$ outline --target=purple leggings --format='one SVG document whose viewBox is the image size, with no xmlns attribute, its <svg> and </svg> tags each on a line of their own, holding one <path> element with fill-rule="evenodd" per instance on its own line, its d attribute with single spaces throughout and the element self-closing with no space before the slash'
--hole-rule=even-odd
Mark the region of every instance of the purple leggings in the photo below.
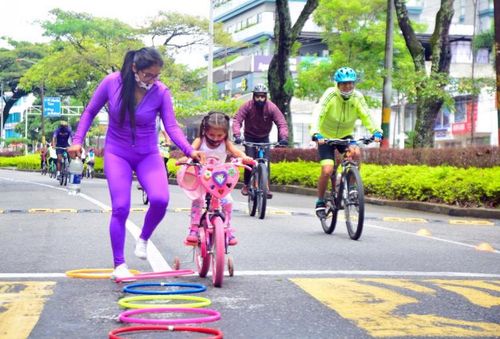
<svg viewBox="0 0 500 339">
<path fill-rule="evenodd" d="M 148 196 L 150 206 L 146 214 L 140 238 L 144 240 L 148 240 L 159 223 L 160 223 L 166 212 L 169 199 L 169 194 L 167 177 L 163 161 L 159 153 L 145 154 L 147 155 L 135 153 L 132 149 L 119 155 L 107 151 L 104 155 L 104 170 L 108 183 L 112 206 L 112 214 L 109 228 L 114 262 L 115 267 L 125 262 L 124 255 L 124 249 L 126 229 L 125 226 L 129 213 L 131 202 L 131 191 L 133 170 L 135 171 L 139 181 Z"/>
</svg>

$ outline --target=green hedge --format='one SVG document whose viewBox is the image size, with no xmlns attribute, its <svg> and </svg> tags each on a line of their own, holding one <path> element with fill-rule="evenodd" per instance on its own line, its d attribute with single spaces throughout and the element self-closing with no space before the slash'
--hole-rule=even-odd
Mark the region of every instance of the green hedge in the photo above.
<svg viewBox="0 0 500 339">
<path fill-rule="evenodd" d="M 468 207 L 478 206 L 483 207 L 496 208 L 500 207 L 500 167 L 484 168 L 459 168 L 448 166 L 440 166 L 436 167 L 412 165 L 403 166 L 399 165 L 386 166 L 367 164 L 362 164 L 361 173 L 364 182 L 366 194 L 372 196 L 394 200 L 402 200 L 435 202 Z M 271 180 L 272 184 L 289 185 L 299 185 L 312 188 L 316 187 L 320 171 L 320 165 L 316 162 L 296 161 L 298 162 L 288 162 L 272 163 Z M 39 170 L 39 154 L 15 157 L 0 157 L 0 167 L 16 167 L 20 169 Z M 177 159 L 170 159 L 168 165 L 170 177 L 175 177 L 178 167 L 174 165 Z M 102 172 L 102 158 L 96 156 L 96 172 Z"/>
</svg>

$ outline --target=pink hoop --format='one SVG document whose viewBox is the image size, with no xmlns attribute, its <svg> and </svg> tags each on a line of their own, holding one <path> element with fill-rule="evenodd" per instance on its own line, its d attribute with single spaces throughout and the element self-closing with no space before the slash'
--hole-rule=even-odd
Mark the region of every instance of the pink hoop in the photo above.
<svg viewBox="0 0 500 339">
<path fill-rule="evenodd" d="M 138 280 L 155 279 L 166 277 L 174 277 L 184 275 L 190 275 L 195 273 L 193 270 L 189 269 L 186 269 L 182 270 L 177 270 L 158 272 L 148 272 L 142 273 L 135 275 L 132 277 L 122 278 L 118 278 L 114 280 L 118 283 L 123 282 L 133 282 Z"/>
<path fill-rule="evenodd" d="M 166 325 L 189 324 L 213 322 L 218 320 L 222 317 L 219 312 L 211 309 L 195 308 L 147 308 L 143 309 L 136 309 L 123 312 L 119 315 L 119 321 L 129 323 L 133 323 L 153 325 Z M 193 313 L 207 315 L 206 317 L 171 319 L 157 319 L 135 318 L 129 316 L 146 313 Z"/>
<path fill-rule="evenodd" d="M 204 337 L 204 339 L 223 339 L 223 332 L 217 329 L 212 328 L 208 328 L 188 326 L 157 326 L 143 325 L 141 326 L 133 326 L 115 329 L 109 332 L 109 339 L 126 339 L 123 337 L 118 336 L 118 334 L 126 333 L 130 333 L 144 331 L 162 331 L 185 332 L 194 332 L 198 333 L 211 334 L 215 336 Z"/>
</svg>

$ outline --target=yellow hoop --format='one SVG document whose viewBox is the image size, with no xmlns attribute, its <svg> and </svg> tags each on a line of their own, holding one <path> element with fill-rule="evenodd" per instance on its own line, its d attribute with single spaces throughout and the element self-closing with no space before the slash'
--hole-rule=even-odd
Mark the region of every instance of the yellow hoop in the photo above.
<svg viewBox="0 0 500 339">
<path fill-rule="evenodd" d="M 157 308 L 201 308 L 210 305 L 211 303 L 210 299 L 202 297 L 182 295 L 149 295 L 147 296 L 138 296 L 121 298 L 117 303 L 123 308 L 134 309 Z M 169 300 L 179 300 L 196 301 L 193 303 L 170 304 L 148 303 L 132 303 L 135 301 L 148 301 Z"/>
<path fill-rule="evenodd" d="M 67 271 L 65 272 L 66 276 L 67 276 L 71 278 L 94 279 L 110 279 L 113 271 L 113 269 L 76 269 L 78 270 L 73 270 Z M 136 274 L 140 273 L 139 271 L 130 269 L 131 274 Z"/>
</svg>

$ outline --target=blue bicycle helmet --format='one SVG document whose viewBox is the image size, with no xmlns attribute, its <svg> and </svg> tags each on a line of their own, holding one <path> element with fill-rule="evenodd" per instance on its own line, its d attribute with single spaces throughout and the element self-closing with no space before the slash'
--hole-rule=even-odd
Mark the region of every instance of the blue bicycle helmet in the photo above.
<svg viewBox="0 0 500 339">
<path fill-rule="evenodd" d="M 356 73 L 352 68 L 348 67 L 340 67 L 335 73 L 333 79 L 336 83 L 352 82 L 356 82 L 357 78 L 357 74 Z"/>
</svg>

